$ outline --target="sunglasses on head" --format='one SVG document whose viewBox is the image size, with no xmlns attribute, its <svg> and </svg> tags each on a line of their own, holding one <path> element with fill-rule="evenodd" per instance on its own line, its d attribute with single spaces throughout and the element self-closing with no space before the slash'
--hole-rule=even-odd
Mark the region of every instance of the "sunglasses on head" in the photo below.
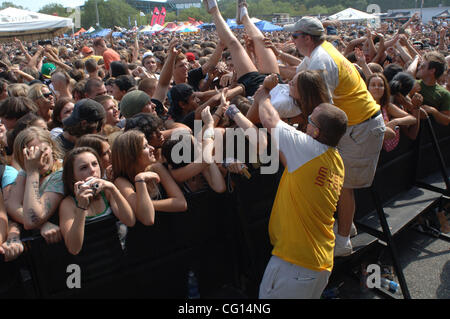
<svg viewBox="0 0 450 319">
<path fill-rule="evenodd" d="M 317 129 L 321 129 L 320 128 L 311 118 L 311 115 L 309 115 L 307 119 L 308 119 L 308 123 L 317 128 Z"/>
</svg>

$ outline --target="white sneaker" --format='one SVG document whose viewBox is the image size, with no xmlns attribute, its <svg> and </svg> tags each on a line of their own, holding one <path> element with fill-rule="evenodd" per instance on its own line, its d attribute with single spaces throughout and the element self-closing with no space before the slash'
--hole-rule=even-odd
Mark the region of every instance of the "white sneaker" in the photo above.
<svg viewBox="0 0 450 319">
<path fill-rule="evenodd" d="M 357 235 L 357 231 L 356 227 L 353 222 L 352 223 L 349 236 L 352 237 L 353 237 Z M 334 235 L 335 234 L 339 233 L 338 232 L 338 223 L 336 219 L 333 226 Z"/>
<path fill-rule="evenodd" d="M 213 8 L 216 7 L 217 7 L 217 3 L 216 0 L 203 0 L 203 3 L 207 12 L 210 13 L 211 13 Z"/>
<path fill-rule="evenodd" d="M 236 24 L 241 25 L 242 23 L 242 19 L 243 15 L 248 14 L 246 0 L 237 0 L 237 9 L 236 20 Z M 244 8 L 245 6 L 245 10 Z"/>
<path fill-rule="evenodd" d="M 334 253 L 334 257 L 338 257 L 351 255 L 353 252 L 351 241 L 349 240 L 346 245 L 339 244 L 337 241 L 335 242 Z"/>
<path fill-rule="evenodd" d="M 355 224 L 352 222 L 350 233 L 350 237 L 353 237 L 357 235 L 357 230 Z"/>
</svg>

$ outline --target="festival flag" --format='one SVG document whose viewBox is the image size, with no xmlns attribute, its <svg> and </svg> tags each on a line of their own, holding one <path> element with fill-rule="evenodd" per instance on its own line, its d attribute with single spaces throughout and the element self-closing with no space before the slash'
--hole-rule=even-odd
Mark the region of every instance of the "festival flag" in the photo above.
<svg viewBox="0 0 450 319">
<path fill-rule="evenodd" d="M 159 19 L 157 23 L 157 24 L 161 25 L 165 25 L 164 24 L 166 13 L 166 8 L 164 7 L 162 7 L 160 13 Z"/>
<path fill-rule="evenodd" d="M 160 14 L 158 9 L 156 6 L 153 11 L 152 19 L 150 25 L 153 26 L 153 25 L 158 23 L 159 19 L 159 14 Z"/>
</svg>

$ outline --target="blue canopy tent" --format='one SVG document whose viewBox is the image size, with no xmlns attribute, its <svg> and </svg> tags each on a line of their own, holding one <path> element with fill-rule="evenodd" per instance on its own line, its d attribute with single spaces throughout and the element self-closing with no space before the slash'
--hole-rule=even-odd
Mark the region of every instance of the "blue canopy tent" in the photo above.
<svg viewBox="0 0 450 319">
<path fill-rule="evenodd" d="M 257 22 L 255 22 L 255 26 L 260 30 L 263 32 L 270 32 L 279 31 L 283 30 L 283 28 L 279 26 L 273 24 L 267 21 L 261 20 Z M 226 23 L 227 23 L 231 30 L 232 29 L 243 29 L 244 27 L 243 25 L 239 25 L 237 24 L 235 19 L 227 19 Z M 252 18 L 254 20 L 258 20 L 253 18 Z"/>
<path fill-rule="evenodd" d="M 227 22 L 227 24 L 230 28 L 231 29 L 243 29 L 244 27 L 243 25 L 239 25 L 236 23 L 236 19 L 227 19 L 226 24 Z"/>
<path fill-rule="evenodd" d="M 210 29 L 215 28 L 215 24 L 213 23 L 204 23 L 202 24 L 197 26 L 197 28 L 202 29 Z"/>
<path fill-rule="evenodd" d="M 96 37 L 103 37 L 107 35 L 108 35 L 111 30 L 112 29 L 104 29 L 100 30 L 91 34 L 91 38 Z"/>
<path fill-rule="evenodd" d="M 282 27 L 275 25 L 267 21 L 262 20 L 256 23 L 255 24 L 259 30 L 263 32 L 267 32 L 282 31 L 283 29 Z"/>
</svg>

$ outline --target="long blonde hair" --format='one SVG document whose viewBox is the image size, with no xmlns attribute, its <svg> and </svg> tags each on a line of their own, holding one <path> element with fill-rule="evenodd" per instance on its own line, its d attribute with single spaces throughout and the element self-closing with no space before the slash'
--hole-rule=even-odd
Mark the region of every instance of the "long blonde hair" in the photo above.
<svg viewBox="0 0 450 319">
<path fill-rule="evenodd" d="M 52 172 L 58 170 L 61 166 L 62 152 L 59 144 L 52 139 L 48 131 L 38 127 L 29 127 L 20 132 L 14 140 L 13 153 L 14 160 L 20 165 L 20 167 L 24 168 L 24 159 L 23 150 L 32 140 L 37 139 L 41 142 L 45 142 L 49 144 L 52 149 L 53 158 L 54 164 L 53 162 Z"/>
</svg>

